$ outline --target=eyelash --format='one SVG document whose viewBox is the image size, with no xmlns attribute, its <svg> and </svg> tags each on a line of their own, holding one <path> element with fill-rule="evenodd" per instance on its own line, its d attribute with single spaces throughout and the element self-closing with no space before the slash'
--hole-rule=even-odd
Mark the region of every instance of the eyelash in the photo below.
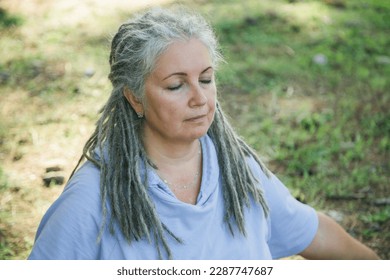
<svg viewBox="0 0 390 280">
<path fill-rule="evenodd" d="M 172 87 L 168 87 L 167 89 L 171 91 L 174 91 L 179 89 L 183 86 L 182 85 L 181 83 L 180 85 Z"/>
<path fill-rule="evenodd" d="M 181 88 L 183 84 L 179 84 L 178 86 L 168 87 L 168 90 L 173 91 L 179 90 Z M 206 85 L 211 83 L 212 82 L 211 78 L 210 80 L 201 80 L 199 81 L 203 84 L 207 84 Z"/>
<path fill-rule="evenodd" d="M 200 82 L 204 84 L 210 84 L 212 80 L 210 79 L 208 80 L 201 80 Z"/>
</svg>

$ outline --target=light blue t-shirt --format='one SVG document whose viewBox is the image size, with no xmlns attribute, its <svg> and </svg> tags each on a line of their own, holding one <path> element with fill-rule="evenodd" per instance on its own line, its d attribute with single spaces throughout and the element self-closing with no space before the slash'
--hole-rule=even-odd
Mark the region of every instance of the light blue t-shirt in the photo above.
<svg viewBox="0 0 390 280">
<path fill-rule="evenodd" d="M 175 259 L 275 259 L 300 253 L 311 243 L 317 231 L 318 219 L 314 209 L 294 199 L 286 188 L 274 175 L 268 178 L 253 159 L 247 159 L 251 169 L 260 182 L 259 187 L 263 188 L 270 212 L 266 219 L 261 206 L 253 203 L 250 208 L 245 208 L 246 237 L 237 231 L 233 236 L 224 222 L 224 204 L 220 172 L 214 144 L 207 135 L 201 139 L 203 158 L 203 169 L 201 186 L 196 205 L 192 205 L 179 201 L 153 170 L 148 169 L 150 186 L 149 194 L 154 202 L 160 219 L 175 235 L 184 241 L 180 244 L 167 234 L 168 243 Z M 100 243 L 97 239 L 102 221 L 101 203 L 99 190 L 100 172 L 92 163 L 86 162 L 70 180 L 62 193 L 45 214 L 38 228 L 34 246 L 28 259 L 159 259 L 154 242 L 150 243 L 146 240 L 133 241 L 130 245 L 117 227 L 113 236 L 107 229 L 103 234 Z"/>
</svg>

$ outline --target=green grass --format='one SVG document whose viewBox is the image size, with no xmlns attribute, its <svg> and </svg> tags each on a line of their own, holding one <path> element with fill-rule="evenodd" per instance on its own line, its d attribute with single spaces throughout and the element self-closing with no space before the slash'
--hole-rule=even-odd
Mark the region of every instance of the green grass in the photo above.
<svg viewBox="0 0 390 280">
<path fill-rule="evenodd" d="M 17 26 L 20 26 L 23 22 L 23 18 L 17 15 L 12 15 L 2 8 L 0 8 L 0 29 L 3 28 L 9 28 Z"/>
<path fill-rule="evenodd" d="M 280 100 L 289 99 L 286 89 L 293 88 L 297 96 L 310 96 L 324 103 L 322 107 L 313 112 L 307 112 L 305 117 L 291 115 L 279 117 L 270 128 L 269 120 L 276 117 L 266 111 L 260 111 L 256 104 L 250 108 L 251 119 L 261 119 L 256 124 L 260 131 L 266 128 L 273 134 L 271 138 L 264 132 L 264 138 L 252 142 L 257 147 L 273 145 L 276 152 L 276 160 L 282 162 L 288 159 L 287 173 L 293 175 L 314 175 L 320 172 L 318 167 L 327 171 L 331 166 L 341 164 L 344 170 L 357 165 L 366 159 L 369 153 L 378 157 L 378 165 L 389 152 L 389 141 L 390 129 L 388 107 L 390 103 L 388 92 L 389 88 L 390 64 L 380 62 L 381 57 L 387 57 L 390 43 L 387 32 L 390 26 L 384 19 L 389 13 L 388 7 L 379 1 L 368 4 L 361 2 L 348 3 L 345 9 L 328 6 L 321 1 L 298 1 L 302 8 L 306 5 L 314 10 L 324 11 L 329 19 L 319 19 L 316 11 L 310 22 L 300 22 L 293 14 L 289 15 L 279 12 L 278 5 L 282 7 L 287 5 L 288 1 L 275 1 L 275 10 L 258 11 L 257 15 L 216 23 L 219 36 L 230 63 L 220 71 L 219 81 L 223 88 L 232 89 L 242 95 L 260 96 L 270 94 Z M 319 65 L 313 62 L 315 54 L 323 54 L 327 59 L 327 64 Z M 259 133 L 245 127 L 239 131 L 249 139 L 254 139 L 252 133 Z M 371 12 L 380 9 L 383 14 Z"/>
<path fill-rule="evenodd" d="M 0 165 L 0 192 L 4 192 L 8 187 L 8 183 L 4 173 Z"/>
<path fill-rule="evenodd" d="M 390 151 L 390 37 L 390 2 L 385 0 L 374 0 L 334 1 L 342 4 L 332 6 L 321 0 L 268 0 L 228 1 L 214 0 L 210 1 L 184 1 L 207 16 L 215 28 L 227 63 L 221 65 L 218 75 L 219 93 L 221 101 L 233 124 L 246 141 L 251 145 L 290 189 L 296 197 L 320 210 L 335 209 L 348 214 L 358 213 L 360 224 L 354 228 L 355 234 L 366 240 L 379 240 L 378 247 L 383 257 L 387 259 L 390 245 L 381 232 L 389 231 L 389 205 L 378 206 L 371 203 L 374 199 L 389 197 Z M 18 28 L 24 25 L 25 20 L 0 10 L 0 31 L 7 35 L 0 41 L 0 72 L 9 75 L 0 85 L 0 89 L 7 91 L 17 88 L 27 92 L 47 108 L 59 104 L 75 102 L 82 96 L 87 100 L 88 95 L 96 89 L 108 95 L 109 87 L 106 79 L 109 44 L 109 28 L 113 33 L 121 20 L 107 19 L 105 29 L 84 30 L 73 27 L 38 32 L 39 40 L 27 42 L 30 47 L 26 52 L 21 41 L 26 40 Z M 8 124 L 17 125 L 16 120 L 0 120 L 0 152 L 5 150 Z M 0 231 L 0 251 L 8 255 L 13 252 L 6 241 L 2 240 Z M 96 72 L 94 78 L 89 80 L 84 77 L 85 67 L 92 67 Z M 0 192 L 7 190 L 7 183 L 3 176 L 0 186 Z M 95 96 L 91 95 L 89 100 L 100 98 L 102 94 Z M 322 58 L 324 63 L 315 62 L 316 58 Z M 120 13 L 120 17 L 124 19 L 129 15 Z M 91 121 L 96 112 L 91 112 Z"/>
<path fill-rule="evenodd" d="M 385 217 L 385 222 L 380 224 L 380 229 L 372 230 L 366 222 L 367 229 L 360 228 L 361 238 L 378 239 L 382 232 L 389 229 L 389 205 L 369 206 L 374 198 L 389 197 L 390 149 L 390 61 L 390 39 L 388 35 L 390 28 L 390 7 L 387 1 L 344 1 L 344 7 L 329 6 L 323 1 L 273 1 L 273 5 L 240 16 L 214 21 L 229 64 L 223 66 L 218 77 L 222 89 L 221 96 L 239 133 L 268 161 L 269 165 L 291 189 L 295 196 L 319 209 L 336 209 L 349 213 L 361 211 L 373 219 Z M 245 110 L 239 109 L 231 103 L 245 95 Z M 316 54 L 326 58 L 326 63 L 320 65 L 313 60 Z M 315 105 L 308 109 L 304 102 L 309 98 Z M 302 19 L 299 12 L 307 11 L 306 18 Z M 291 100 L 302 100 L 297 103 Z"/>
</svg>

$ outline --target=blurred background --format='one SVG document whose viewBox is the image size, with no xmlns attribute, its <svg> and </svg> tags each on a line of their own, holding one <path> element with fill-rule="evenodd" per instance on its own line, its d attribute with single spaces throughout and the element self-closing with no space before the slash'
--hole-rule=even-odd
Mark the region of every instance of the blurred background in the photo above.
<svg viewBox="0 0 390 280">
<path fill-rule="evenodd" d="M 137 11 L 156 5 L 166 6 L 181 4 L 191 7 L 204 15 L 215 28 L 227 63 L 222 65 L 218 74 L 219 97 L 235 128 L 285 184 L 296 198 L 330 215 L 352 235 L 374 249 L 385 259 L 390 259 L 390 195 L 389 182 L 390 160 L 390 91 L 390 0 L 248 0 L 244 1 L 226 0 L 157 1 L 149 0 L 0 0 L 0 259 L 25 259 L 29 254 L 40 219 L 50 205 L 62 191 L 71 171 L 79 159 L 85 141 L 94 129 L 100 107 L 104 104 L 111 90 L 107 77 L 110 40 L 121 23 Z"/>
</svg>

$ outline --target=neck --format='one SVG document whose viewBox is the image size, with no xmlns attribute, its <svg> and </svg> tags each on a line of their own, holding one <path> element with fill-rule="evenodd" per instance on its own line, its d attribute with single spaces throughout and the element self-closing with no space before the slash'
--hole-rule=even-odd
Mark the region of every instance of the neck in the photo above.
<svg viewBox="0 0 390 280">
<path fill-rule="evenodd" d="M 162 165 L 175 166 L 181 165 L 187 163 L 193 159 L 198 155 L 200 148 L 200 144 L 198 139 L 194 139 L 193 141 L 185 142 L 158 141 L 153 141 L 151 137 L 144 139 L 144 143 L 146 151 L 151 161 L 159 167 Z"/>
<path fill-rule="evenodd" d="M 156 141 L 160 138 L 152 137 L 145 137 L 144 142 L 145 148 L 149 158 L 155 166 L 157 174 L 161 179 L 172 191 L 178 199 L 186 203 L 195 204 L 200 188 L 202 173 L 202 164 L 201 145 L 199 140 L 197 139 L 184 143 L 169 141 Z"/>
</svg>

